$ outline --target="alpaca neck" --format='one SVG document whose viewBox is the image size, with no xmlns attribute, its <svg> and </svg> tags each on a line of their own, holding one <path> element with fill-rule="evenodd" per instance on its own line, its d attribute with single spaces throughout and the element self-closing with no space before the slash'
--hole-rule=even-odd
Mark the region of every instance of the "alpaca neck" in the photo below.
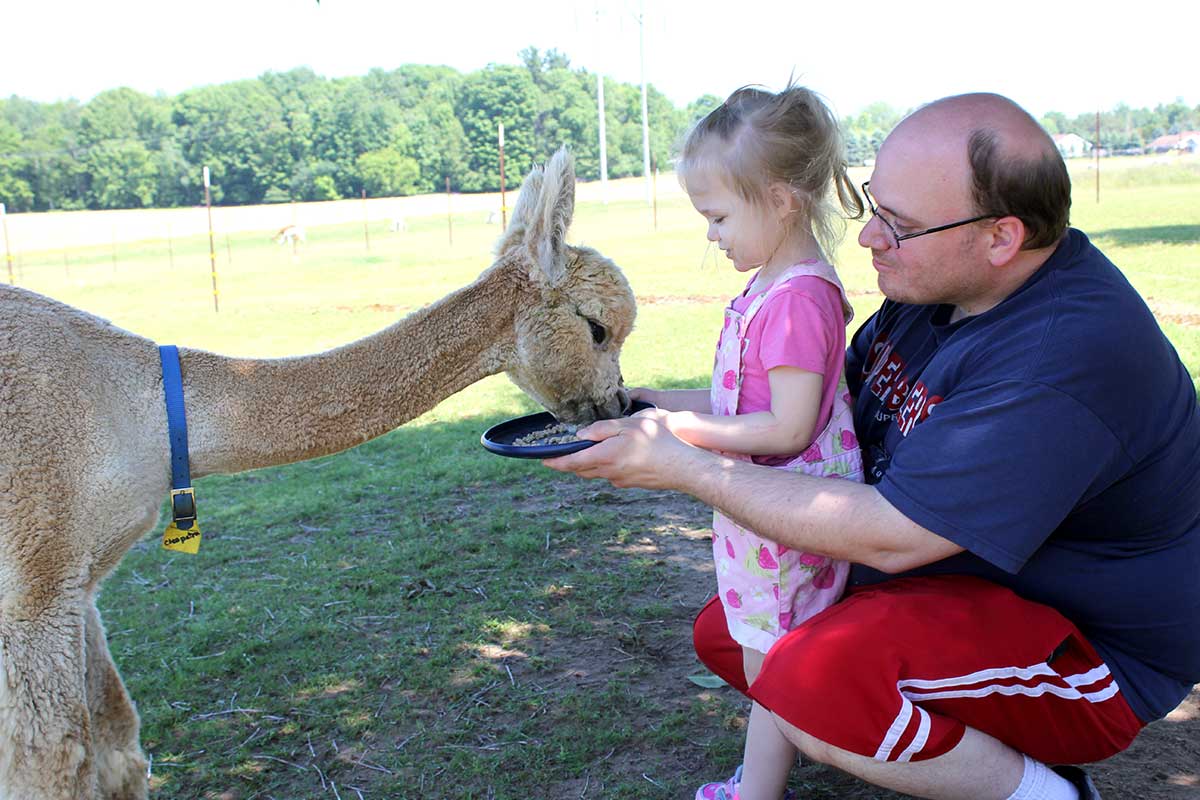
<svg viewBox="0 0 1200 800">
<path fill-rule="evenodd" d="M 476 381 L 506 369 L 514 347 L 513 318 L 520 291 L 503 265 L 496 265 L 471 284 L 414 313 L 383 330 L 342 347 L 314 355 L 279 359 L 235 359 L 194 351 L 183 354 L 192 470 L 195 475 L 233 472 L 298 461 L 344 450 L 390 431 Z"/>
</svg>

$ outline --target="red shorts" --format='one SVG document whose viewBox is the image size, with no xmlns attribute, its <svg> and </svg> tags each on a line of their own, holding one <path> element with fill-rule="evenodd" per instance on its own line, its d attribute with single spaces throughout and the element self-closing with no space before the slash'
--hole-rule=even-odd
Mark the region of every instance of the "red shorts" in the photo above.
<svg viewBox="0 0 1200 800">
<path fill-rule="evenodd" d="M 957 745 L 969 725 L 1038 760 L 1053 764 L 1080 764 L 1104 759 L 1126 748 L 1143 726 L 1123 697 L 1106 665 L 1074 625 L 1052 608 L 1026 600 L 995 584 L 965 575 L 897 579 L 852 590 L 848 597 L 789 632 L 772 647 L 752 688 L 746 686 L 740 646 L 729 636 L 717 597 L 702 609 L 694 624 L 695 648 L 703 663 L 730 684 L 794 726 L 831 746 L 884 761 L 915 761 L 938 757 Z"/>
</svg>

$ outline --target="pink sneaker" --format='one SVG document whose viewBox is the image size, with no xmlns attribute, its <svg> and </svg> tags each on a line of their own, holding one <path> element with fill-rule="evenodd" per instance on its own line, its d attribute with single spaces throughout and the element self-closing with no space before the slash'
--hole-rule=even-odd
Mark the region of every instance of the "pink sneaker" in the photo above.
<svg viewBox="0 0 1200 800">
<path fill-rule="evenodd" d="M 732 777 L 723 782 L 709 783 L 702 786 L 697 790 L 694 800 L 735 800 L 737 796 L 737 788 L 741 780 L 742 768 L 740 764 Z"/>
<path fill-rule="evenodd" d="M 738 793 L 743 768 L 740 764 L 732 777 L 723 782 L 705 784 L 698 789 L 695 796 L 695 800 L 740 800 Z M 788 789 L 781 800 L 795 800 L 794 792 Z"/>
</svg>

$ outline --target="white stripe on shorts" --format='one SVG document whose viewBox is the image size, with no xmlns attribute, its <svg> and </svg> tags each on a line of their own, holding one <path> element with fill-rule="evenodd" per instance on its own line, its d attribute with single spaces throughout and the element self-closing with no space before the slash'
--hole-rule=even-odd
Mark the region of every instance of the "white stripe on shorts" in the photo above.
<svg viewBox="0 0 1200 800">
<path fill-rule="evenodd" d="M 1083 700 L 1097 704 L 1109 699 L 1120 691 L 1107 666 L 1103 664 L 1086 672 L 1062 677 L 1045 662 L 1030 666 L 985 669 L 962 676 L 933 679 L 906 679 L 896 683 L 903 702 L 900 711 L 889 728 L 874 757 L 878 760 L 887 761 L 912 720 L 914 710 L 920 715 L 918 730 L 909 746 L 897 757 L 896 761 L 908 761 L 925 747 L 930 726 L 929 714 L 913 703 L 931 700 L 986 697 L 992 695 L 1037 697 L 1048 694 L 1068 700 Z M 1053 676 L 1063 683 L 1044 681 L 1032 684 L 1004 683 L 999 681 L 1026 680 Z M 1080 687 L 1096 687 L 1092 692 L 1081 692 Z"/>
</svg>

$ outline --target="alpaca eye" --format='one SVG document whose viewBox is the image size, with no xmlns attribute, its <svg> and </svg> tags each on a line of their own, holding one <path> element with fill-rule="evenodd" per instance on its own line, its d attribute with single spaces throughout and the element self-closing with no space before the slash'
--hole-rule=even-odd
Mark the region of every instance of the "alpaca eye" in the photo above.
<svg viewBox="0 0 1200 800">
<path fill-rule="evenodd" d="M 593 319 L 587 318 L 587 322 L 591 332 L 594 343 L 598 345 L 603 344 L 607 337 L 607 331 L 603 325 Z"/>
</svg>

